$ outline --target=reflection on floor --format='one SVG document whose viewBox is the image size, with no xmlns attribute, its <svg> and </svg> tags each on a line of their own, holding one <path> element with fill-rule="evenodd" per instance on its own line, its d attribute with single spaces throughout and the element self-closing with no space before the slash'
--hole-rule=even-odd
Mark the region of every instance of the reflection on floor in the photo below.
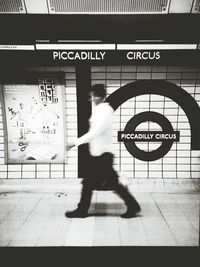
<svg viewBox="0 0 200 267">
<path fill-rule="evenodd" d="M 117 195 L 110 191 L 102 192 L 97 192 L 93 193 L 92 204 L 89 213 L 89 217 L 82 219 L 71 219 L 65 218 L 64 213 L 75 208 L 80 196 L 78 193 L 36 193 L 26 192 L 0 193 L 0 246 L 197 246 L 199 242 L 199 193 L 184 194 L 166 193 L 135 193 L 135 196 L 140 203 L 142 208 L 142 212 L 138 217 L 130 219 L 122 219 L 119 215 L 125 211 L 125 207 Z"/>
</svg>

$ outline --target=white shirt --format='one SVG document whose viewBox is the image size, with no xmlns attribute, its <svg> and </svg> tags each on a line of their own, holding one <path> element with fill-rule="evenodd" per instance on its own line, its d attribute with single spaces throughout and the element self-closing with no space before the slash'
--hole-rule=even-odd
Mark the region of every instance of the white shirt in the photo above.
<svg viewBox="0 0 200 267">
<path fill-rule="evenodd" d="M 91 155 L 94 156 L 99 156 L 106 152 L 111 152 L 112 154 L 112 123 L 113 113 L 114 111 L 111 106 L 107 103 L 101 103 L 95 106 L 94 106 L 92 110 L 92 114 L 89 121 L 90 123 L 90 130 L 85 134 L 79 138 L 75 141 L 75 145 L 78 146 L 85 143 L 89 143 L 89 147 Z"/>
</svg>

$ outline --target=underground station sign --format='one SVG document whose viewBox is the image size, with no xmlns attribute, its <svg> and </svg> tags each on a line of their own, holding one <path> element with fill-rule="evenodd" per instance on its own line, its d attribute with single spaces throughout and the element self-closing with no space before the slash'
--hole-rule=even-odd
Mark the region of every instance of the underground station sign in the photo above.
<svg viewBox="0 0 200 267">
<path fill-rule="evenodd" d="M 178 142 L 180 138 L 180 131 L 174 131 L 172 126 L 168 119 L 164 116 L 159 113 L 155 112 L 143 112 L 138 114 L 130 119 L 126 125 L 124 131 L 118 131 L 118 142 L 124 142 L 126 148 L 131 155 L 138 159 L 145 161 L 153 161 L 161 158 L 168 153 L 172 146 L 174 142 Z M 157 123 L 162 129 L 162 131 L 135 131 L 138 125 L 147 121 L 151 121 Z M 156 150 L 150 151 L 145 151 L 140 149 L 136 144 L 136 142 L 158 142 L 162 144 Z"/>
</svg>

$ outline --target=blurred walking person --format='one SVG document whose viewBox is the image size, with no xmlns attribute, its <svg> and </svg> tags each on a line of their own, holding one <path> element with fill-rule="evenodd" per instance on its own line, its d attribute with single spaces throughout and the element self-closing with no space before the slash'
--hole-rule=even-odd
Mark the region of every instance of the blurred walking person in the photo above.
<svg viewBox="0 0 200 267">
<path fill-rule="evenodd" d="M 97 84 L 92 86 L 91 95 L 91 100 L 94 104 L 90 121 L 90 128 L 88 132 L 73 142 L 67 145 L 67 150 L 69 150 L 76 146 L 88 143 L 90 154 L 87 175 L 87 177 L 83 179 L 82 186 L 81 198 L 77 208 L 73 211 L 65 213 L 66 217 L 73 218 L 82 218 L 87 217 L 93 190 L 98 190 L 106 189 L 113 190 L 118 196 L 122 198 L 127 208 L 126 212 L 120 216 L 123 218 L 130 218 L 135 217 L 137 213 L 141 210 L 140 206 L 134 197 L 132 196 L 127 187 L 120 183 L 118 173 L 114 170 L 113 165 L 114 157 L 112 151 L 112 122 L 114 110 L 108 103 L 104 102 L 106 95 L 106 90 L 104 84 Z"/>
</svg>

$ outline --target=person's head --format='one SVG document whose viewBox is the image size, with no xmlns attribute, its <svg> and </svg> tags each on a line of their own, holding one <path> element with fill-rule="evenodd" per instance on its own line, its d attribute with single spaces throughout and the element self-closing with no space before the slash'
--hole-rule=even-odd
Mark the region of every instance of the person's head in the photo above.
<svg viewBox="0 0 200 267">
<path fill-rule="evenodd" d="M 104 84 L 96 84 L 92 86 L 91 91 L 91 100 L 95 103 L 93 104 L 97 105 L 103 102 L 106 96 L 106 90 Z"/>
</svg>

